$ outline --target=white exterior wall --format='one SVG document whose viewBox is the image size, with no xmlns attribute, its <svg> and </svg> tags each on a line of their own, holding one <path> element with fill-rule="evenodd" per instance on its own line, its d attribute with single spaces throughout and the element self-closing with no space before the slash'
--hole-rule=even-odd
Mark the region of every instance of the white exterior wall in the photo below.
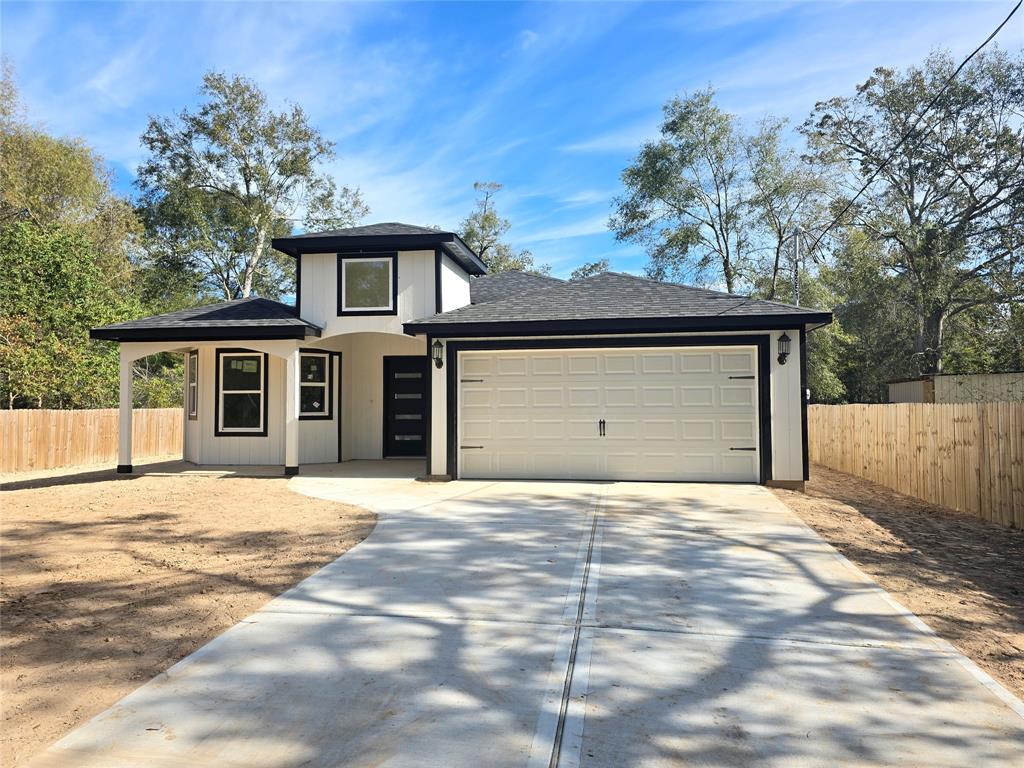
<svg viewBox="0 0 1024 768">
<path fill-rule="evenodd" d="M 676 337 L 698 335 L 702 336 L 767 335 L 769 339 L 769 369 L 771 401 L 772 463 L 772 480 L 803 481 L 803 456 L 800 372 L 800 334 L 798 330 L 788 330 L 791 341 L 790 354 L 785 366 L 777 362 L 777 341 L 782 331 L 763 332 L 642 334 L 646 337 L 671 336 Z M 431 465 L 427 472 L 437 475 L 449 474 L 447 459 L 446 368 L 435 372 L 432 377 L 431 408 Z M 494 340 L 514 344 L 514 339 L 502 338 Z M 554 336 L 546 338 L 568 338 Z"/>
<path fill-rule="evenodd" d="M 217 349 L 243 349 L 244 342 L 230 342 L 219 345 L 206 345 L 199 347 L 199 365 L 198 420 L 191 422 L 195 427 L 187 433 L 184 453 L 188 460 L 207 465 L 276 465 L 284 463 L 284 382 L 285 364 L 283 358 L 268 354 L 266 358 L 268 375 L 267 390 L 267 436 L 236 435 L 215 436 L 215 412 L 216 390 L 215 377 Z"/>
<path fill-rule="evenodd" d="M 435 315 L 434 266 L 435 255 L 433 250 L 399 252 L 397 269 L 398 311 L 396 315 L 338 316 L 337 310 L 338 286 L 338 254 L 303 254 L 301 258 L 300 317 L 324 328 L 323 337 L 346 333 L 375 332 L 403 334 L 402 323 Z"/>
<path fill-rule="evenodd" d="M 441 280 L 441 311 L 445 312 L 459 308 L 470 304 L 470 279 L 467 273 L 447 255 L 442 254 L 440 274 Z"/>
</svg>

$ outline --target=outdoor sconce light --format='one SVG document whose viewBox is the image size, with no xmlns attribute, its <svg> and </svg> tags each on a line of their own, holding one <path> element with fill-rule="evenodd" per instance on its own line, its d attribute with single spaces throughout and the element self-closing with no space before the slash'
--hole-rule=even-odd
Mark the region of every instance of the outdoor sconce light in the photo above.
<svg viewBox="0 0 1024 768">
<path fill-rule="evenodd" d="M 439 340 L 435 340 L 431 347 L 431 354 L 435 365 L 439 370 L 443 365 L 443 345 Z"/>
<path fill-rule="evenodd" d="M 790 353 L 790 339 L 786 333 L 783 333 L 778 340 L 778 355 L 777 360 L 780 365 L 785 365 Z"/>
</svg>

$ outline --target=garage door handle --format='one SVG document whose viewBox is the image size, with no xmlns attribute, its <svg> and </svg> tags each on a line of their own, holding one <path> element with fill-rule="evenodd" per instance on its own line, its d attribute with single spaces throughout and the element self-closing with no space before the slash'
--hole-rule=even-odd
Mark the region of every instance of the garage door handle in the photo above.
<svg viewBox="0 0 1024 768">
<path fill-rule="evenodd" d="M 730 451 L 756 451 L 756 447 L 730 447 Z"/>
<path fill-rule="evenodd" d="M 485 380 L 481 379 L 468 379 L 464 378 L 459 381 L 462 383 L 481 383 Z"/>
<path fill-rule="evenodd" d="M 743 375 L 739 376 L 729 376 L 728 379 L 732 380 L 736 379 L 751 380 L 755 379 L 755 375 Z"/>
<path fill-rule="evenodd" d="M 460 445 L 460 449 L 483 449 L 484 447 L 485 446 L 479 445 Z"/>
<path fill-rule="evenodd" d="M 605 436 L 606 432 L 606 423 L 604 419 L 600 419 L 598 424 L 599 428 L 599 436 Z"/>
</svg>

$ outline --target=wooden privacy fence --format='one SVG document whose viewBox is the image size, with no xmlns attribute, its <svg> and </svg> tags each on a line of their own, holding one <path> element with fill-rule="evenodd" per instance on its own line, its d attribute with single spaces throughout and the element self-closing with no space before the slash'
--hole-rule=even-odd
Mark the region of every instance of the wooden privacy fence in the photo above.
<svg viewBox="0 0 1024 768">
<path fill-rule="evenodd" d="M 1008 526 L 1024 528 L 1024 404 L 1007 402 L 959 404 L 817 405 L 807 408 L 811 461 L 867 479 L 909 495 Z"/>
<path fill-rule="evenodd" d="M 119 415 L 117 409 L 77 410 L 0 410 L 0 473 L 110 462 L 117 460 Z M 137 409 L 133 411 L 133 458 L 176 455 L 180 457 L 182 453 L 183 413 L 181 408 Z"/>
</svg>

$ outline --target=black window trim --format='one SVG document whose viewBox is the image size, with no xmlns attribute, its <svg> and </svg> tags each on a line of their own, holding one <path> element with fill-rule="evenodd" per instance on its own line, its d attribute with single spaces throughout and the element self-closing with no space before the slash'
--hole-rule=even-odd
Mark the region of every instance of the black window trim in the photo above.
<svg viewBox="0 0 1024 768">
<path fill-rule="evenodd" d="M 214 433 L 215 437 L 266 437 L 268 433 L 269 381 L 269 357 L 267 353 L 243 348 L 217 348 L 215 356 L 216 363 L 215 368 Z M 260 356 L 263 374 L 262 391 L 262 430 L 258 431 L 249 430 L 241 431 L 236 428 L 221 429 L 220 422 L 221 384 L 222 356 L 243 354 Z"/>
<path fill-rule="evenodd" d="M 338 354 L 329 350 L 315 349 L 300 349 L 299 384 L 300 389 L 299 408 L 299 421 L 331 421 L 334 417 L 334 400 L 333 393 L 334 371 L 334 358 Z M 310 355 L 321 356 L 326 359 L 326 374 L 324 383 L 326 402 L 326 413 L 302 413 L 301 408 L 301 391 L 303 384 L 301 377 L 301 357 Z M 320 383 L 312 383 L 308 386 L 321 386 Z"/>
<path fill-rule="evenodd" d="M 337 316 L 341 317 L 360 316 L 394 316 L 398 314 L 398 251 L 368 251 L 358 250 L 356 251 L 338 251 L 337 256 Z M 362 258 L 382 259 L 388 257 L 391 261 L 391 309 L 346 310 L 344 307 L 343 280 L 344 265 L 346 261 Z"/>
<path fill-rule="evenodd" d="M 186 390 L 185 394 L 186 400 L 185 404 L 187 417 L 189 421 L 197 421 L 199 405 L 198 403 L 199 381 L 199 350 L 190 350 L 186 355 Z M 194 399 L 192 396 L 192 390 L 194 387 L 195 393 Z M 191 381 L 194 373 L 195 382 Z"/>
</svg>

